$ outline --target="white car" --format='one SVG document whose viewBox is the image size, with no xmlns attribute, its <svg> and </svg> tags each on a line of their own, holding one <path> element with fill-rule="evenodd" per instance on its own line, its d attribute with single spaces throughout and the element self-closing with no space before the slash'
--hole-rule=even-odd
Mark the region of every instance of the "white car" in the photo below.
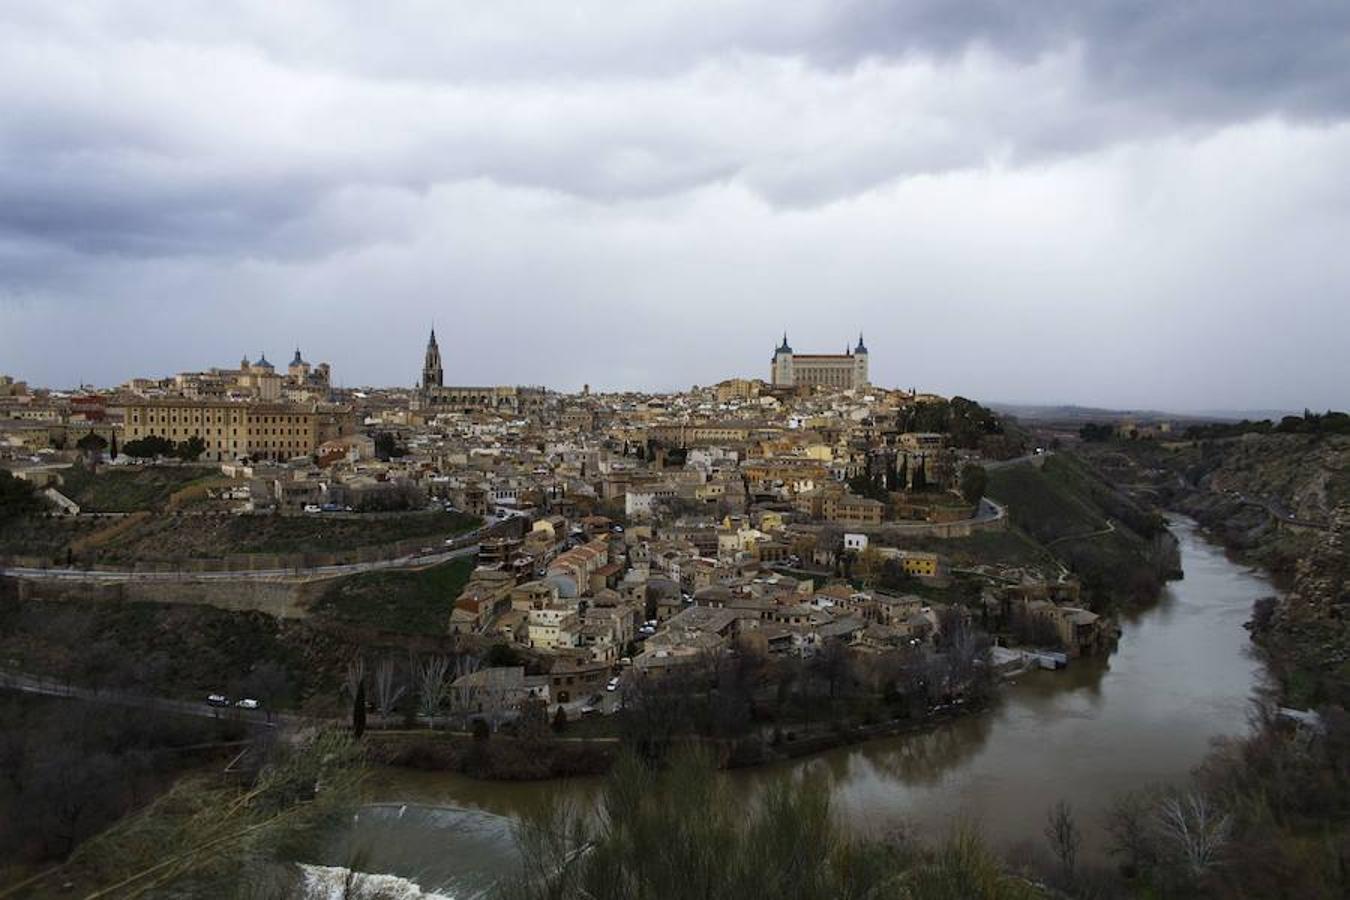
<svg viewBox="0 0 1350 900">
<path fill-rule="evenodd" d="M 220 694 L 210 694 L 207 698 L 207 703 L 212 706 L 219 707 L 225 707 L 230 705 L 228 698 Z"/>
<path fill-rule="evenodd" d="M 235 703 L 236 707 L 249 710 L 258 709 L 260 705 L 256 699 L 248 698 L 242 698 Z"/>
<path fill-rule="evenodd" d="M 609 680 L 606 686 L 606 692 L 615 692 L 619 686 L 620 680 L 617 676 Z"/>
<path fill-rule="evenodd" d="M 322 506 L 315 504 L 306 504 L 304 507 L 304 513 L 316 514 L 322 512 Z"/>
</svg>

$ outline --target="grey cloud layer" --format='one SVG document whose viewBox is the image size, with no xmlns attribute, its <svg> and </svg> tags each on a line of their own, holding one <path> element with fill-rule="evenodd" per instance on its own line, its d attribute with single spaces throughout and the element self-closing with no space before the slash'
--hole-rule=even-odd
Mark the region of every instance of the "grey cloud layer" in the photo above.
<svg viewBox="0 0 1350 900">
<path fill-rule="evenodd" d="M 1189 390 L 1193 406 L 1242 405 L 1246 392 L 1263 392 L 1263 405 L 1310 402 L 1315 387 L 1350 380 L 1327 340 L 1328 324 L 1347 326 L 1350 277 L 1333 246 L 1350 225 L 1346 124 L 1350 106 L 1350 5 L 1342 2 L 878 2 L 847 0 L 804 2 L 491 3 L 147 2 L 37 3 L 0 8 L 0 310 L 0 369 L 68 383 L 73 374 L 35 347 L 56 328 L 73 336 L 88 360 L 124 318 L 195 336 L 175 355 L 136 361 L 142 372 L 221 362 L 216 341 L 275 347 L 313 334 L 352 380 L 409 382 L 426 320 L 453 318 L 471 344 L 455 359 L 467 379 L 678 385 L 719 376 L 764 354 L 752 329 L 783 325 L 827 331 L 829 347 L 863 324 L 891 349 L 881 375 L 1009 399 L 1063 399 L 1066 366 L 1081 400 L 1164 404 L 1170 391 Z M 1161 369 L 1219 336 L 1251 352 L 1245 372 Z M 1115 384 L 1086 351 L 1042 359 L 1034 339 L 1059 346 L 1089 343 L 1153 372 Z M 921 309 L 938 333 L 968 335 L 959 373 L 907 337 Z M 1284 375 L 1266 349 L 1303 340 L 1303 367 Z M 680 350 L 678 336 L 696 324 L 709 350 L 695 360 Z M 109 351 L 103 377 L 123 379 L 130 363 Z M 995 354 L 1011 351 L 1021 360 L 1020 382 Z"/>
<path fill-rule="evenodd" d="M 1257 116 L 1340 118 L 1350 107 L 1350 6 L 1340 3 L 1213 2 L 1140 4 L 987 2 L 753 4 L 573 4 L 393 5 L 213 4 L 50 6 L 20 11 L 0 35 L 0 95 L 8 123 L 0 134 L 0 229 L 89 251 L 145 254 L 251 252 L 287 256 L 321 253 L 363 236 L 331 231 L 314 218 L 333 194 L 356 186 L 422 191 L 438 183 L 476 178 L 612 201 L 672 193 L 735 179 L 777 206 L 810 206 L 848 196 L 897 177 L 984 165 L 991 160 L 1038 161 L 1171 130 L 1202 128 Z"/>
</svg>

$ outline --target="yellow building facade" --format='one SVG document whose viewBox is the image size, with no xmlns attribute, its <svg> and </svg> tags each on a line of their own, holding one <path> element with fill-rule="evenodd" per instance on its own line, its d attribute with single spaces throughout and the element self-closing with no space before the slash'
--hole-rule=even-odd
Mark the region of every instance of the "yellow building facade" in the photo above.
<svg viewBox="0 0 1350 900">
<path fill-rule="evenodd" d="M 354 433 L 354 417 L 347 407 L 322 407 L 316 404 L 248 403 L 185 399 L 147 400 L 125 406 L 123 431 L 127 442 L 156 435 L 178 443 L 198 436 L 206 446 L 201 459 L 211 461 L 226 461 L 244 457 L 281 460 L 313 453 L 320 444 Z"/>
</svg>

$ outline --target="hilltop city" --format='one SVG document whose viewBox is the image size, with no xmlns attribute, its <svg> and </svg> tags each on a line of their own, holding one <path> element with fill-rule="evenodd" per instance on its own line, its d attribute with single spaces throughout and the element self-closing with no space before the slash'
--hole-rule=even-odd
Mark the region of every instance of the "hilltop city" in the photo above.
<svg viewBox="0 0 1350 900">
<path fill-rule="evenodd" d="M 1121 638 L 1123 614 L 1151 605 L 1182 569 L 1181 546 L 1160 506 L 1188 511 L 1256 563 L 1279 570 L 1339 537 L 1333 509 L 1345 491 L 1338 476 L 1313 490 L 1311 474 L 1343 471 L 1348 418 L 1341 412 L 1240 423 L 1125 416 L 1086 423 L 1077 415 L 1023 422 L 969 399 L 874 385 L 865 336 L 838 354 L 796 352 L 784 333 L 767 358 L 766 378 L 738 377 L 677 392 L 560 392 L 539 386 L 450 384 L 435 330 L 421 350 L 421 377 L 410 387 L 339 389 L 329 362 L 310 363 L 298 347 L 283 370 L 262 352 L 237 364 L 64 392 L 0 378 L 0 688 L 142 710 L 144 724 L 63 719 L 73 706 L 20 708 L 42 740 L 12 758 L 13 798 L 72 812 L 42 819 L 32 859 L 59 855 L 129 809 L 133 797 L 108 785 L 162 777 L 163 756 L 109 755 L 116 777 L 51 781 L 40 773 L 83 765 L 35 748 L 145 741 L 150 748 L 247 744 L 225 773 L 261 784 L 280 757 L 257 739 L 275 727 L 290 740 L 342 731 L 362 737 L 366 764 L 459 771 L 482 779 L 541 779 L 622 771 L 620 752 L 655 761 L 693 740 L 725 767 L 751 766 L 984 714 L 1011 683 L 1068 668 L 1097 679 Z M 1335 626 L 1319 611 L 1293 625 L 1269 613 L 1257 634 L 1265 647 L 1293 646 L 1270 667 L 1287 673 L 1292 695 L 1335 675 L 1337 636 L 1318 654 L 1286 634 Z M 91 882 L 123 866 L 93 840 Z M 1324 728 L 1316 715 L 1289 711 L 1300 728 Z M 1292 489 L 1272 496 L 1265 487 L 1285 477 Z"/>
<path fill-rule="evenodd" d="M 499 641 L 528 655 L 530 664 L 466 674 L 455 686 L 505 693 L 493 706 L 511 711 L 533 696 L 572 716 L 613 699 L 619 678 L 696 663 L 718 649 L 743 641 L 774 657 L 811 658 L 833 643 L 863 654 L 937 646 L 952 592 L 985 597 L 984 625 L 1034 619 L 1052 631 L 1059 659 L 1099 648 L 1109 636 L 1108 622 L 1079 604 L 1080 580 L 1026 552 L 945 551 L 945 540 L 1003 533 L 1009 523 L 1005 506 L 984 496 L 988 469 L 1045 453 L 974 402 L 872 385 L 865 339 L 840 354 L 795 352 L 785 334 L 772 353 L 767 379 L 737 378 L 675 394 L 560 394 L 541 387 L 448 385 L 434 329 L 424 350 L 421 381 L 410 389 L 337 390 L 329 363 L 310 364 L 298 348 L 283 370 L 261 353 L 252 361 L 160 378 L 135 378 L 113 390 L 38 391 L 6 378 L 0 402 L 4 465 L 40 491 L 52 510 L 79 520 L 100 512 L 129 512 L 145 521 L 58 543 L 48 555 L 11 553 L 9 563 L 22 566 L 155 565 L 209 574 L 213 569 L 314 570 L 369 561 L 410 568 L 432 565 L 458 542 L 477 551 L 446 599 L 442 633 Z M 158 523 L 163 510 L 104 509 L 90 481 L 164 468 L 215 473 L 196 494 L 175 503 L 178 520 L 170 530 Z M 271 546 L 222 536 L 219 518 L 266 522 L 276 517 L 337 526 L 368 518 L 368 546 L 323 542 L 321 529 L 305 544 Z M 422 520 L 428 509 L 477 525 L 468 540 L 453 536 L 449 518 Z M 1036 661 L 1014 650 L 1002 650 L 1001 664 L 1016 669 Z M 307 611 L 298 598 L 265 601 L 297 616 Z"/>
</svg>

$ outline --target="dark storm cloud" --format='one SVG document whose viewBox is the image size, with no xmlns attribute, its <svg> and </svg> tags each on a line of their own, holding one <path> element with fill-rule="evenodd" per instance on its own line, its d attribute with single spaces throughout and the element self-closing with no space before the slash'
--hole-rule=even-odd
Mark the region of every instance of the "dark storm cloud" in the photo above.
<svg viewBox="0 0 1350 900">
<path fill-rule="evenodd" d="M 987 45 L 1015 60 L 1029 60 L 1067 44 L 1082 47 L 1085 77 L 1101 96 L 1152 105 L 1178 117 L 1211 120 L 1277 113 L 1293 116 L 1340 117 L 1350 111 L 1350 39 L 1350 5 L 1336 0 L 1194 0 L 1190 2 L 1109 2 L 1105 0 L 963 0 L 904 3 L 863 0 L 842 4 L 829 29 L 830 38 L 815 51 L 825 59 L 851 63 L 870 55 L 955 54 L 975 43 Z"/>
<path fill-rule="evenodd" d="M 176 5 L 169 15 L 159 3 L 11 11 L 8 116 L 0 138 L 0 230 L 88 251 L 143 255 L 247 252 L 281 257 L 328 252 L 363 235 L 309 221 L 337 191 L 357 184 L 420 192 L 442 182 L 479 178 L 610 202 L 677 192 L 737 178 L 771 203 L 801 207 L 832 201 L 899 177 L 985 164 L 993 155 L 1022 163 L 1090 150 L 1102 144 L 1265 116 L 1337 120 L 1350 108 L 1350 4 L 1309 2 L 1093 3 L 983 0 L 897 3 L 859 1 L 810 4 L 678 4 L 613 12 L 612 6 L 504 3 L 493 17 L 480 8 L 394 4 L 377 16 L 368 5 Z M 832 108 L 854 91 L 875 94 L 874 115 L 895 118 L 893 131 Z M 952 94 L 928 106 L 906 85 L 907 67 Z"/>
<path fill-rule="evenodd" d="M 430 318 L 447 324 L 458 379 L 679 386 L 745 371 L 784 324 L 825 350 L 865 326 L 882 381 L 1002 397 L 1161 405 L 1186 390 L 1195 406 L 1313 402 L 1316 385 L 1350 382 L 1330 336 L 1350 327 L 1340 241 L 1350 226 L 1350 4 L 1342 2 L 1017 2 L 1013 0 L 528 2 L 70 2 L 0 7 L 0 362 L 38 381 L 68 374 L 43 348 L 47 334 L 63 333 L 106 380 L 230 361 L 244 347 L 319 343 L 345 382 L 409 382 Z M 1270 347 L 1300 347 L 1297 372 L 1282 370 Z M 914 341 L 918 318 L 926 332 L 963 341 Z M 1133 377 L 1112 380 L 1103 357 Z M 696 329 L 705 352 L 685 352 Z"/>
</svg>

